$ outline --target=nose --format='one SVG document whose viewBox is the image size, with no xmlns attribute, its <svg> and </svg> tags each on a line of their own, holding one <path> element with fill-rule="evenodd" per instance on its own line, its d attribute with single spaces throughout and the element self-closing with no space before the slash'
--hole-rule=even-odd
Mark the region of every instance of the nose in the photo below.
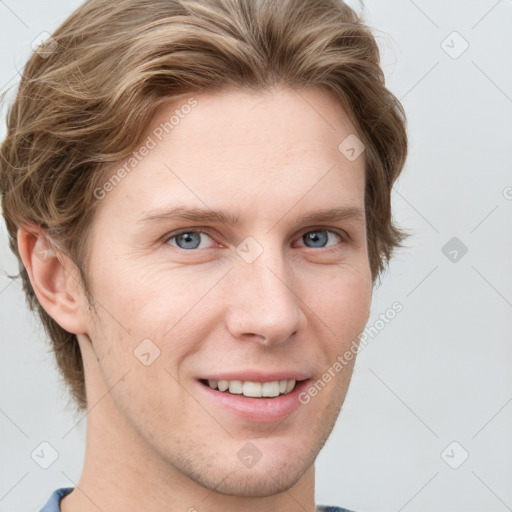
<svg viewBox="0 0 512 512">
<path fill-rule="evenodd" d="M 256 341 L 264 345 L 272 345 L 286 342 L 294 334 L 302 329 L 307 322 L 303 310 L 304 305 L 297 289 L 297 283 L 292 270 L 285 262 L 281 252 L 265 250 L 254 262 L 250 263 L 240 260 L 236 264 L 231 276 L 231 289 L 230 305 L 227 312 L 227 325 L 230 332 L 236 339 Z"/>
</svg>

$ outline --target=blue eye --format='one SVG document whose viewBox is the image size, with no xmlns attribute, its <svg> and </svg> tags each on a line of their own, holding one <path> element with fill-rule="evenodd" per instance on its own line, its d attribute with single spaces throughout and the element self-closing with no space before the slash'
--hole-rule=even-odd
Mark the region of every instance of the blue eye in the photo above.
<svg viewBox="0 0 512 512">
<path fill-rule="evenodd" d="M 210 238 L 207 234 L 201 231 L 192 230 L 188 230 L 177 234 L 175 234 L 168 238 L 167 243 L 170 243 L 171 240 L 175 240 L 177 247 L 181 249 L 188 250 L 192 250 L 201 248 L 201 239 L 204 237 Z"/>
<path fill-rule="evenodd" d="M 172 235 L 168 237 L 165 243 L 176 247 L 183 250 L 194 250 L 208 248 L 207 239 L 213 240 L 208 234 L 201 230 L 189 229 Z M 343 241 L 343 237 L 336 232 L 325 229 L 316 229 L 303 234 L 299 239 L 303 241 L 304 245 L 309 248 L 324 248 L 332 245 L 336 245 L 339 241 Z M 338 238 L 338 242 L 329 243 L 329 235 L 333 235 Z"/>
<path fill-rule="evenodd" d="M 311 243 L 311 245 L 306 245 L 307 247 L 312 248 L 322 248 L 326 247 L 329 239 L 328 234 L 335 235 L 342 241 L 342 236 L 332 231 L 322 229 L 306 232 L 301 238 L 306 244 Z"/>
</svg>

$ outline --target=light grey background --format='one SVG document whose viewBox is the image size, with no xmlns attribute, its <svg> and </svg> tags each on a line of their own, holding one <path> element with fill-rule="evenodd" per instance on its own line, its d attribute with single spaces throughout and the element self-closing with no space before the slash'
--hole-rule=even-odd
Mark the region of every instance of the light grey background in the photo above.
<svg viewBox="0 0 512 512">
<path fill-rule="evenodd" d="M 404 309 L 373 338 L 359 356 L 350 390 L 335 430 L 317 461 L 317 503 L 334 504 L 362 511 L 431 511 L 500 512 L 512 509 L 512 380 L 511 369 L 512 295 L 511 263 L 512 247 L 512 58 L 512 0 L 391 0 L 367 0 L 365 9 L 367 22 L 376 29 L 388 85 L 407 109 L 410 153 L 404 173 L 394 190 L 395 216 L 399 224 L 413 232 L 406 249 L 400 251 L 375 294 L 369 327 L 397 300 Z M 1 262 L 0 427 L 1 431 L 0 512 L 38 510 L 57 486 L 72 486 L 78 481 L 83 461 L 86 421 L 66 411 L 66 399 L 43 333 L 34 317 L 27 311 L 20 286 L 4 276 L 17 270 L 6 243 L 5 226 L 1 223 L 0 252 Z M 0 91 L 15 83 L 30 51 L 31 41 L 43 31 L 52 32 L 80 2 L 76 0 L 28 1 L 0 0 Z M 60 453 L 55 463 L 45 471 L 32 460 L 31 453 L 44 440 Z M 445 255 L 441 249 L 454 236 L 469 249 L 463 257 L 461 251 Z M 466 40 L 470 47 L 456 59 Z M 3 121 L 0 136 L 6 135 Z"/>
</svg>

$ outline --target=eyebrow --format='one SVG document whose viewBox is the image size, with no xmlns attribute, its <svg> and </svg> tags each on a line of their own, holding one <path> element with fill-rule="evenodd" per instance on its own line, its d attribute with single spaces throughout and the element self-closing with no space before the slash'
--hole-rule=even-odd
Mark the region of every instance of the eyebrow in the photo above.
<svg viewBox="0 0 512 512">
<path fill-rule="evenodd" d="M 230 225 L 238 224 L 240 217 L 227 210 L 217 210 L 196 208 L 184 207 L 167 208 L 157 209 L 147 211 L 145 216 L 138 220 L 136 224 L 145 224 L 154 222 L 174 220 L 185 220 L 195 222 L 211 222 L 224 223 Z"/>
<path fill-rule="evenodd" d="M 158 209 L 146 211 L 144 216 L 137 221 L 137 224 L 145 224 L 179 220 L 201 223 L 222 223 L 231 226 L 239 224 L 239 215 L 227 210 L 220 209 L 218 210 L 183 207 L 179 206 L 174 208 Z M 346 206 L 319 210 L 294 217 L 295 222 L 304 224 L 308 223 L 335 222 L 352 219 L 360 223 L 364 223 L 365 217 L 364 209 L 356 206 Z"/>
</svg>

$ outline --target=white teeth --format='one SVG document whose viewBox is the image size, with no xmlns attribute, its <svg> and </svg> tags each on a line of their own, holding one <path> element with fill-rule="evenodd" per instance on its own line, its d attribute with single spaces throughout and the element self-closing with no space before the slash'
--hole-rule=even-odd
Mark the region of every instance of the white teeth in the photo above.
<svg viewBox="0 0 512 512">
<path fill-rule="evenodd" d="M 227 391 L 233 394 L 242 394 L 247 397 L 254 397 L 258 398 L 265 397 L 276 397 L 282 394 L 286 394 L 290 392 L 295 388 L 296 382 L 295 380 L 286 380 L 267 382 L 262 383 L 258 382 L 234 380 L 229 381 L 225 380 L 208 380 L 208 386 L 213 389 L 217 389 L 222 392 Z"/>
<path fill-rule="evenodd" d="M 263 383 L 262 388 L 262 396 L 267 397 L 274 397 L 279 395 L 279 384 L 278 380 L 273 382 L 267 382 Z"/>
<path fill-rule="evenodd" d="M 257 382 L 246 381 L 243 385 L 243 395 L 249 397 L 261 397 L 262 395 L 262 384 Z"/>
<path fill-rule="evenodd" d="M 229 392 L 233 394 L 242 394 L 243 390 L 243 382 L 239 380 L 231 380 L 233 381 L 229 381 Z"/>
</svg>

